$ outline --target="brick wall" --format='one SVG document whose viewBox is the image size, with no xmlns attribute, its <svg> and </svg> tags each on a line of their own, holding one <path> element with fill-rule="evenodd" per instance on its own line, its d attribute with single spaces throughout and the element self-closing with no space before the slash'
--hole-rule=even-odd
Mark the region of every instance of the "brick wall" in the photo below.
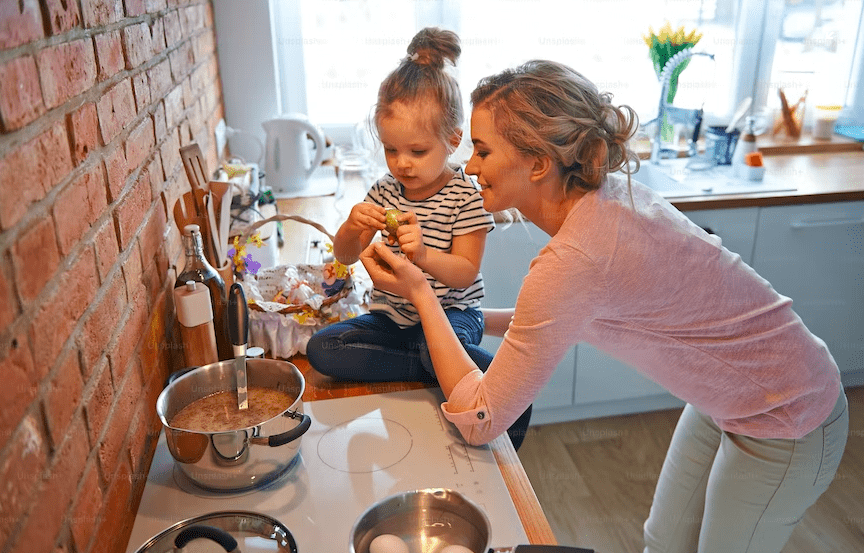
<svg viewBox="0 0 864 553">
<path fill-rule="evenodd" d="M 174 265 L 182 265 L 180 236 L 171 216 L 174 200 L 189 188 L 178 149 L 194 141 L 202 147 L 210 169 L 218 162 L 212 132 L 223 113 L 212 9 L 208 0 L 0 0 L 0 283 L 0 448 L 0 553 L 36 552 L 97 553 L 124 551 L 160 427 L 153 405 L 168 373 L 178 366 L 172 296 Z"/>
</svg>

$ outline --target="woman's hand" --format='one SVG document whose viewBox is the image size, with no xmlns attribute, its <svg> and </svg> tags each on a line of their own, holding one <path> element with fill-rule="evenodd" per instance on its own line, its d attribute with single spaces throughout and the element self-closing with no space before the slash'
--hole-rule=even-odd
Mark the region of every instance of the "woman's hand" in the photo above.
<svg viewBox="0 0 864 553">
<path fill-rule="evenodd" d="M 384 242 L 372 242 L 360 255 L 360 259 L 370 276 L 376 288 L 398 295 L 414 303 L 412 295 L 422 291 L 424 286 L 430 288 L 421 269 L 404 257 L 397 255 L 390 251 Z"/>
<path fill-rule="evenodd" d="M 401 249 L 411 261 L 417 264 L 422 264 L 426 258 L 426 247 L 423 240 L 423 232 L 421 227 L 414 212 L 408 212 L 399 216 L 399 219 L 402 224 L 398 228 L 396 237 Z"/>
</svg>

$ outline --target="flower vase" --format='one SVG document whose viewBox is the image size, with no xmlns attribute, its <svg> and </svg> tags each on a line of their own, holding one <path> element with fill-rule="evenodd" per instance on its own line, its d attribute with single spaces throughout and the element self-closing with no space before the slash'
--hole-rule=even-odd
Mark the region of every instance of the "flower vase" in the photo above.
<svg viewBox="0 0 864 553">
<path fill-rule="evenodd" d="M 669 119 L 667 114 L 664 113 L 662 120 L 660 122 L 660 149 L 661 157 L 666 158 L 677 158 L 680 147 L 680 135 L 681 129 L 676 127 Z M 677 91 L 678 77 L 682 69 L 687 66 L 683 64 L 674 72 L 670 81 L 666 99 L 667 105 L 672 105 Z"/>
</svg>

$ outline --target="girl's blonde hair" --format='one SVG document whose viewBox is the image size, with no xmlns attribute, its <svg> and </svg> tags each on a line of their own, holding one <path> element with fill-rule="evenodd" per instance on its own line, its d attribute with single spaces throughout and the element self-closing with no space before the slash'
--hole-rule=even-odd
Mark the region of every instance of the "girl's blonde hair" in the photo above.
<svg viewBox="0 0 864 553">
<path fill-rule="evenodd" d="M 608 173 L 622 170 L 629 175 L 639 169 L 639 158 L 628 146 L 628 142 L 638 128 L 638 117 L 633 109 L 625 105 L 617 107 L 611 104 L 612 95 L 607 92 L 600 92 L 596 86 L 578 72 L 560 63 L 542 60 L 532 60 L 518 67 L 482 79 L 471 95 L 472 107 L 489 109 L 498 132 L 523 154 L 537 156 L 548 155 L 558 166 L 563 178 L 565 193 L 575 189 L 594 190 L 600 187 Z"/>
<path fill-rule="evenodd" d="M 372 129 L 376 129 L 380 119 L 390 114 L 393 104 L 398 102 L 407 103 L 424 100 L 433 102 L 440 109 L 438 114 L 428 114 L 432 129 L 445 143 L 449 143 L 450 137 L 462 127 L 464 114 L 460 89 L 454 77 L 445 71 L 446 61 L 455 66 L 461 52 L 459 37 L 454 32 L 431 27 L 426 27 L 416 34 L 407 48 L 408 56 L 401 61 L 398 67 L 387 76 L 379 87 L 377 102 L 374 109 Z"/>
</svg>

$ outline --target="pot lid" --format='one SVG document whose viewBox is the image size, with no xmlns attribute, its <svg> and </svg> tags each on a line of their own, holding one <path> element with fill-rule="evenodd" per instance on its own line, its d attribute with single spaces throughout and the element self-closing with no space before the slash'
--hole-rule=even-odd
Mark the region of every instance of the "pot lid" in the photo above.
<svg viewBox="0 0 864 553">
<path fill-rule="evenodd" d="M 235 552 L 240 553 L 298 553 L 297 545 L 291 533 L 280 521 L 263 514 L 246 511 L 219 511 L 191 518 L 178 522 L 150 539 L 138 549 L 135 553 L 175 553 L 181 550 L 185 553 Z"/>
</svg>

